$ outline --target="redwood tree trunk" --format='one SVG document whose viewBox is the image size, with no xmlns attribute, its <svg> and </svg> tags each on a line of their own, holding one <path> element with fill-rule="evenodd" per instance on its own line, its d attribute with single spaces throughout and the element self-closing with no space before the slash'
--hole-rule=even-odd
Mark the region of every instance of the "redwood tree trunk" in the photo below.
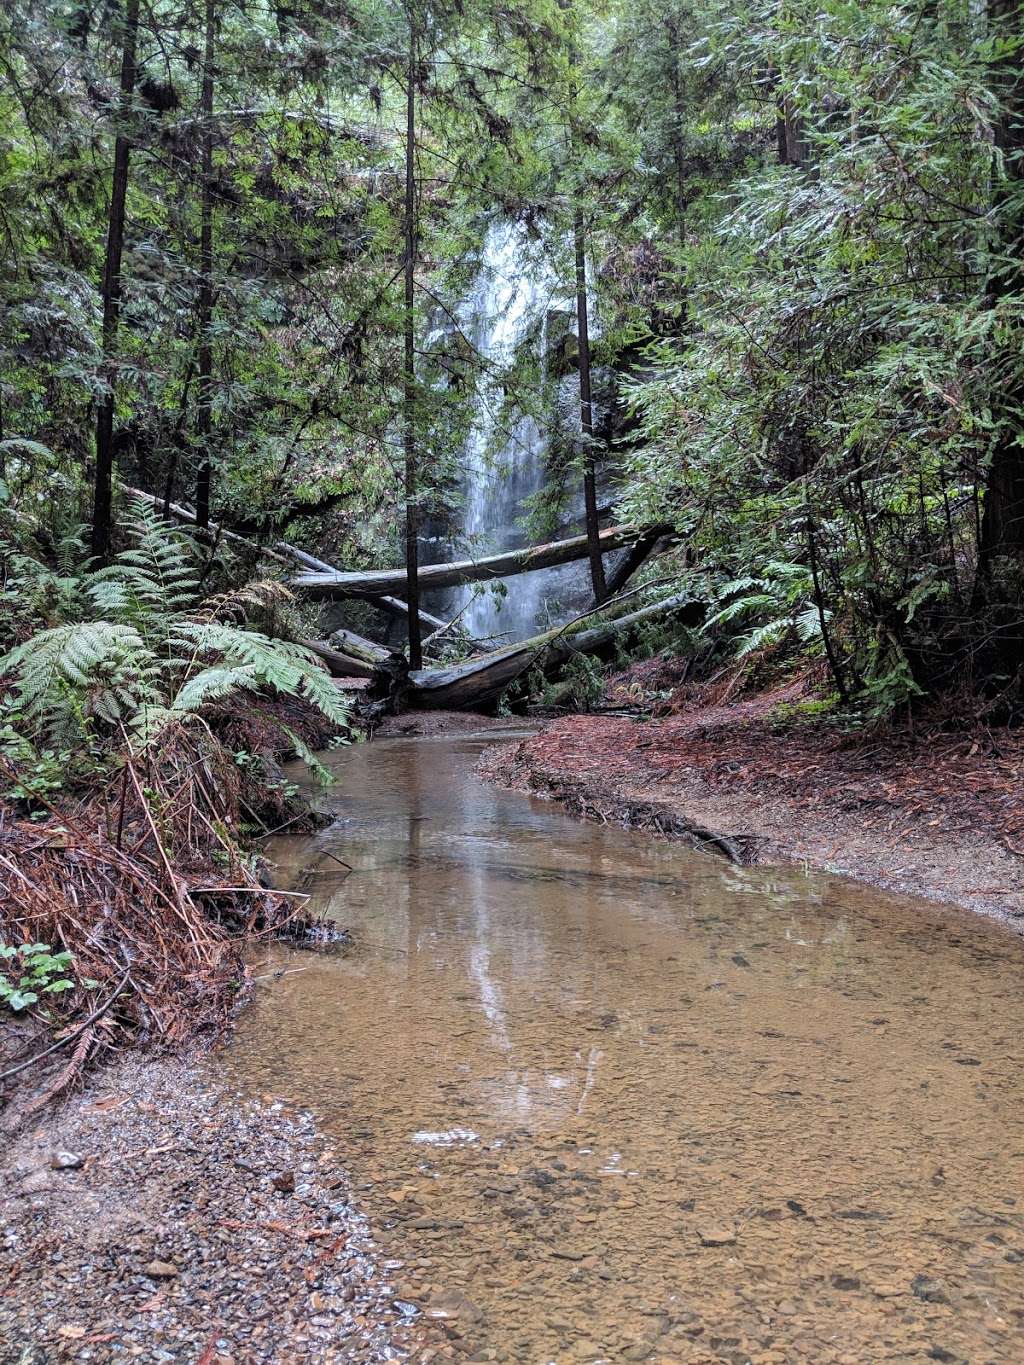
<svg viewBox="0 0 1024 1365">
<path fill-rule="evenodd" d="M 407 118 L 406 137 L 404 313 L 404 435 L 406 520 L 405 537 L 408 620 L 409 667 L 416 670 L 422 667 L 422 650 L 419 608 L 418 555 L 418 457 L 416 433 L 415 321 L 414 312 L 415 267 L 417 250 L 415 162 L 415 88 L 417 60 L 415 24 L 410 6 L 409 45 L 407 76 Z"/>
<path fill-rule="evenodd" d="M 582 210 L 577 210 L 574 221 L 575 257 L 579 358 L 579 380 L 581 424 L 584 447 L 584 483 L 586 530 L 591 578 L 595 602 L 599 603 L 605 600 L 607 593 L 601 547 L 593 445 L 593 415 L 591 385 L 588 306 L 586 272 L 586 236 Z"/>
<path fill-rule="evenodd" d="M 97 410 L 91 549 L 93 556 L 104 563 L 110 556 L 112 525 L 113 428 L 115 405 L 116 371 L 115 355 L 122 291 L 121 272 L 124 240 L 125 210 L 129 165 L 130 143 L 125 123 L 129 115 L 136 77 L 136 55 L 139 18 L 139 0 L 127 0 L 124 19 L 125 24 L 120 79 L 120 88 L 104 269 L 101 291 L 103 376 L 107 387 Z"/>
<path fill-rule="evenodd" d="M 200 255 L 200 283 L 198 299 L 198 402 L 196 435 L 200 458 L 196 487 L 196 524 L 204 528 L 209 525 L 212 466 L 210 447 L 212 430 L 213 368 L 212 326 L 214 296 L 213 273 L 213 125 L 215 30 L 216 25 L 215 0 L 205 0 L 205 45 L 201 102 L 202 138 L 202 189 Z"/>
<path fill-rule="evenodd" d="M 985 489 L 979 548 L 979 577 L 990 578 L 993 559 L 1001 556 L 1024 557 L 1024 426 L 1020 415 L 1024 404 L 1024 367 L 1020 361 L 1021 331 L 1008 320 L 1003 326 L 1010 329 L 1010 345 L 1005 345 L 997 370 L 995 414 L 999 425 Z M 1024 82 L 1020 52 L 1012 47 L 996 64 L 991 82 L 1001 101 L 1001 115 L 994 131 L 996 145 L 1002 154 L 1003 179 L 998 187 L 995 199 L 998 227 L 998 259 L 989 284 L 993 308 L 1024 291 L 1024 230 L 1019 201 L 1024 164 Z M 1020 38 L 1021 16 L 1018 0 L 996 0 L 990 7 L 990 18 L 1001 39 Z"/>
</svg>

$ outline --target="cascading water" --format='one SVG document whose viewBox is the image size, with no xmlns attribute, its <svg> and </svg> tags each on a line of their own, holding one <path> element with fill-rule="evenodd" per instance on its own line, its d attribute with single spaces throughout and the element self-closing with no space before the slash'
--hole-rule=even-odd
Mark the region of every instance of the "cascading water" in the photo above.
<svg viewBox="0 0 1024 1365">
<path fill-rule="evenodd" d="M 486 366 L 478 384 L 473 425 L 463 451 L 464 510 L 462 524 L 463 550 L 474 557 L 520 547 L 529 543 L 521 524 L 531 499 L 544 485 L 547 438 L 534 415 L 503 412 L 502 374 L 525 345 L 533 346 L 543 382 L 545 377 L 548 319 L 552 309 L 567 310 L 569 301 L 556 288 L 554 277 L 541 252 L 532 248 L 526 228 L 516 221 L 497 221 L 487 231 L 473 288 L 459 310 L 459 324 Z M 540 570 L 504 580 L 505 594 L 492 585 L 470 584 L 460 593 L 459 606 L 465 608 L 461 621 L 472 636 L 519 640 L 565 617 L 565 599 L 578 575 L 575 565 L 560 569 Z"/>
</svg>

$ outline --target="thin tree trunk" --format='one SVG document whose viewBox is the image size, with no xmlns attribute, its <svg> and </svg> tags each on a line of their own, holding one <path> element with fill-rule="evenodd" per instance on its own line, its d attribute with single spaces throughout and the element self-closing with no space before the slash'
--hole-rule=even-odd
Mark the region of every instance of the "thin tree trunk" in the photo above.
<svg viewBox="0 0 1024 1365">
<path fill-rule="evenodd" d="M 594 456 L 592 395 L 591 387 L 588 306 L 586 271 L 586 234 L 582 210 L 577 209 L 574 222 L 575 259 L 578 332 L 580 409 L 584 460 L 584 487 L 588 556 L 595 603 L 604 602 L 607 592 L 601 548 Z"/>
<path fill-rule="evenodd" d="M 808 507 L 805 527 L 806 531 L 809 565 L 811 571 L 815 606 L 818 614 L 819 625 L 829 667 L 834 679 L 840 701 L 845 705 L 849 700 L 849 692 L 834 646 L 828 623 L 828 619 L 821 585 L 814 524 Z"/>
<path fill-rule="evenodd" d="M 125 24 L 120 79 L 120 90 L 102 290 L 102 342 L 103 372 L 106 388 L 97 411 L 93 508 L 91 534 L 91 552 L 101 563 L 109 560 L 112 532 L 113 427 L 115 406 L 116 366 L 114 353 L 117 339 L 122 291 L 122 265 L 130 144 L 125 123 L 129 116 L 136 77 L 136 56 L 139 16 L 139 0 L 127 0 L 124 19 Z"/>
<path fill-rule="evenodd" d="M 676 200 L 678 245 L 680 253 L 679 279 L 680 311 L 680 331 L 685 330 L 687 294 L 683 260 L 686 245 L 687 185 L 684 139 L 685 113 L 680 65 L 680 44 L 678 19 L 674 17 L 667 22 L 669 36 L 671 81 L 673 94 L 674 126 L 673 136 L 676 179 Z"/>
<path fill-rule="evenodd" d="M 994 131 L 996 146 L 1002 154 L 1002 176 L 995 197 L 998 227 L 997 249 L 1001 258 L 991 280 L 989 292 L 993 308 L 1024 291 L 1024 268 L 1021 253 L 1024 248 L 1024 228 L 1019 203 L 1021 177 L 1024 173 L 1024 78 L 1019 51 L 1007 40 L 1020 38 L 1021 13 L 1018 0 L 994 0 L 989 13 L 1001 56 L 993 68 L 992 84 L 1000 99 L 1000 116 Z M 999 359 L 1006 371 L 997 381 L 995 409 L 999 424 L 984 494 L 979 547 L 979 579 L 989 579 L 994 557 L 1024 555 L 1024 433 L 1020 413 L 1024 400 L 1024 376 L 1019 356 L 1020 328 L 1007 319 L 1003 326 L 1011 329 L 1011 345 Z"/>
<path fill-rule="evenodd" d="M 405 539 L 406 561 L 406 600 L 408 604 L 408 644 L 410 669 L 422 668 L 422 650 L 419 608 L 418 553 L 418 457 L 416 431 L 415 325 L 414 306 L 415 270 L 417 249 L 415 159 L 415 90 L 417 59 L 415 24 L 410 6 L 407 88 L 405 215 L 404 326 L 404 437 L 406 522 Z"/>
<path fill-rule="evenodd" d="M 779 164 L 785 165 L 788 159 L 787 130 L 784 105 L 781 95 L 777 94 L 775 103 L 776 113 L 775 126 L 777 157 Z M 778 89 L 778 78 L 776 74 L 775 81 Z"/>
<path fill-rule="evenodd" d="M 216 23 L 215 0 L 205 0 L 205 44 L 201 101 L 202 139 L 202 189 L 200 255 L 200 283 L 198 301 L 198 403 L 196 432 L 200 461 L 196 485 L 196 523 L 205 528 L 209 525 L 212 470 L 210 447 L 212 428 L 213 378 L 212 324 L 214 295 L 213 276 L 213 122 L 215 35 Z"/>
</svg>

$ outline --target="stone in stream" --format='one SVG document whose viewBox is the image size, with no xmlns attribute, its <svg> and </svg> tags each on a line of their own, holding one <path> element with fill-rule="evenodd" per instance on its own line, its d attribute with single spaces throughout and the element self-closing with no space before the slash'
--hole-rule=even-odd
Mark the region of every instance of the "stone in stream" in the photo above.
<svg viewBox="0 0 1024 1365">
<path fill-rule="evenodd" d="M 852 1291 L 860 1289 L 861 1285 L 861 1281 L 857 1276 L 850 1274 L 837 1273 L 832 1276 L 832 1284 L 834 1288 L 843 1291 Z"/>
<path fill-rule="evenodd" d="M 734 1229 L 724 1226 L 717 1226 L 709 1225 L 698 1229 L 698 1236 L 701 1244 L 707 1247 L 720 1247 L 736 1244 L 736 1234 Z"/>
<path fill-rule="evenodd" d="M 179 1276 L 179 1269 L 172 1263 L 158 1259 L 154 1259 L 147 1264 L 144 1271 L 145 1275 L 152 1279 L 169 1279 Z"/>
<path fill-rule="evenodd" d="M 925 1302 L 945 1304 L 949 1303 L 949 1298 L 943 1286 L 939 1281 L 924 1274 L 918 1274 L 912 1282 L 911 1288 L 914 1295 L 919 1299 Z"/>
<path fill-rule="evenodd" d="M 50 1165 L 53 1170 L 77 1170 L 83 1166 L 85 1158 L 76 1153 L 64 1150 L 58 1150 L 52 1155 Z"/>
</svg>

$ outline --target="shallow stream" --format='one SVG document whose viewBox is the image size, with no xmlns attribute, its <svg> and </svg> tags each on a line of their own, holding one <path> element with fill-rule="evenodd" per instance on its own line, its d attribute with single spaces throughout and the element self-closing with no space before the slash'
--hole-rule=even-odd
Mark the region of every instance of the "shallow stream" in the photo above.
<svg viewBox="0 0 1024 1365">
<path fill-rule="evenodd" d="M 335 823 L 312 838 L 279 840 L 272 851 L 282 880 L 353 931 L 354 947 L 328 957 L 275 947 L 264 970 L 286 973 L 262 989 L 221 1059 L 238 1090 L 285 1098 L 314 1112 L 352 1174 L 355 1196 L 394 1268 L 401 1309 L 445 1322 L 449 1350 L 464 1359 L 510 1361 L 876 1362 L 922 1360 L 1020 1363 L 1024 1355 L 1024 947 L 999 926 L 799 870 L 736 869 L 715 857 L 613 828 L 573 821 L 551 804 L 483 785 L 472 768 L 490 738 L 380 740 L 332 756 L 340 781 L 320 799 Z"/>
</svg>

